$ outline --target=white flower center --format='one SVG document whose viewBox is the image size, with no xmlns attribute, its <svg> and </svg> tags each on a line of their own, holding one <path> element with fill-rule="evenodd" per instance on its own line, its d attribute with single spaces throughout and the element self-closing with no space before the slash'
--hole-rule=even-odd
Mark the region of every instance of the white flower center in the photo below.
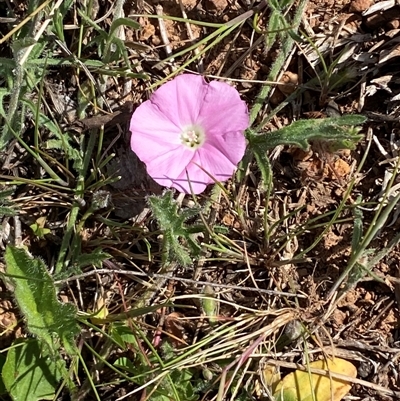
<svg viewBox="0 0 400 401">
<path fill-rule="evenodd" d="M 191 149 L 195 150 L 202 146 L 204 144 L 205 140 L 205 135 L 204 131 L 202 127 L 198 125 L 192 125 L 185 127 L 180 135 L 180 139 L 181 143 Z"/>
</svg>

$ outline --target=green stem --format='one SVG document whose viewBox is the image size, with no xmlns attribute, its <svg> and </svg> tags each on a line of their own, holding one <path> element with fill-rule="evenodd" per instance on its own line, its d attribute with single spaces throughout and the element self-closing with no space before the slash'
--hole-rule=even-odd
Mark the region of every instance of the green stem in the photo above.
<svg viewBox="0 0 400 401">
<path fill-rule="evenodd" d="M 282 47 L 278 56 L 273 64 L 270 72 L 267 78 L 267 81 L 276 81 L 277 77 L 283 66 L 285 62 L 287 57 L 290 53 L 295 42 L 295 41 L 290 34 L 287 34 L 285 40 L 283 40 Z M 263 106 L 268 95 L 271 90 L 271 86 L 264 85 L 262 88 L 250 113 L 250 123 L 253 124 L 257 118 L 258 114 Z M 293 21 L 290 25 L 294 31 L 297 31 L 300 24 L 303 12 L 309 0 L 301 0 L 299 5 L 294 16 Z M 262 123 L 257 126 L 256 131 L 258 131 L 264 126 L 267 121 L 263 120 Z"/>
<path fill-rule="evenodd" d="M 75 202 L 71 210 L 67 225 L 61 246 L 55 269 L 55 274 L 61 273 L 66 265 L 66 257 L 69 251 L 71 252 L 78 253 L 80 249 L 70 249 L 70 244 L 73 233 L 78 236 L 80 235 L 80 230 L 75 230 L 75 229 L 80 209 L 79 203 Z M 78 199 L 84 197 L 85 183 L 84 179 L 86 175 L 95 145 L 97 136 L 95 132 L 91 132 L 87 146 L 84 152 L 85 155 L 82 168 L 79 175 L 75 192 L 75 195 Z M 77 225 L 81 230 L 82 226 Z"/>
</svg>

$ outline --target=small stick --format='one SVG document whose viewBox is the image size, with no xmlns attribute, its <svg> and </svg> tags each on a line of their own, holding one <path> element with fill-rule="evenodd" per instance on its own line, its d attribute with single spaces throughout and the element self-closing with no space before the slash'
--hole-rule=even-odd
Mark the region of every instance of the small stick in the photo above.
<svg viewBox="0 0 400 401">
<path fill-rule="evenodd" d="M 159 18 L 158 20 L 161 38 L 165 46 L 165 50 L 168 58 L 172 54 L 172 50 L 168 36 L 163 18 Z M 163 16 L 163 8 L 161 5 L 157 5 L 156 8 L 156 14 L 161 17 Z M 169 60 L 173 63 L 175 62 L 174 57 Z M 174 70 L 176 69 L 173 65 L 172 68 Z"/>
<path fill-rule="evenodd" d="M 14 229 L 15 245 L 17 246 L 21 245 L 22 241 L 22 235 L 21 222 L 19 216 L 14 216 Z"/>
<path fill-rule="evenodd" d="M 180 282 L 189 283 L 195 285 L 209 285 L 213 287 L 230 289 L 233 290 L 237 290 L 250 291 L 279 296 L 295 297 L 300 298 L 307 298 L 305 295 L 264 289 L 231 285 L 219 284 L 211 282 L 188 279 L 172 276 L 164 274 L 148 274 L 144 272 L 134 272 L 130 270 L 110 269 L 104 268 L 100 269 L 94 270 L 67 278 L 68 279 L 58 280 L 54 282 L 57 285 L 66 283 L 70 281 L 82 279 L 89 276 L 97 274 L 122 274 L 130 276 L 145 276 L 151 278 L 159 278 L 168 280 L 173 279 Z"/>
<path fill-rule="evenodd" d="M 189 22 L 185 22 L 186 27 L 190 41 L 194 45 L 195 41 L 191 27 Z M 179 4 L 181 9 L 182 16 L 186 21 L 188 18 L 186 12 L 183 5 L 182 0 L 179 0 Z M 203 60 L 201 57 L 198 62 L 198 69 L 199 73 L 205 72 L 204 71 L 204 67 Z M 194 50 L 194 55 L 199 55 L 200 53 L 198 48 L 197 46 Z"/>
</svg>

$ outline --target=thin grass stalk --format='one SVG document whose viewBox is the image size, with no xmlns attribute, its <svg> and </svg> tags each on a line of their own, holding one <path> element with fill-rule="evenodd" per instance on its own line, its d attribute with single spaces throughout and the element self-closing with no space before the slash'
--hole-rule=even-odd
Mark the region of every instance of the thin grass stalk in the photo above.
<svg viewBox="0 0 400 401">
<path fill-rule="evenodd" d="M 348 275 L 358 261 L 363 255 L 367 247 L 370 243 L 375 237 L 377 233 L 384 225 L 394 207 L 397 205 L 400 200 L 400 193 L 394 198 L 393 198 L 383 211 L 379 209 L 375 216 L 379 216 L 376 221 L 371 222 L 369 229 L 358 249 L 353 254 L 349 261 L 347 266 L 335 283 L 332 287 L 327 295 L 327 299 L 330 299 L 334 293 Z"/>
<path fill-rule="evenodd" d="M 82 365 L 83 368 L 90 383 L 90 385 L 92 389 L 97 401 L 101 401 L 101 399 L 96 389 L 96 387 L 90 375 L 90 373 L 87 367 L 84 359 L 81 354 L 82 353 L 78 353 L 79 360 L 81 361 Z"/>
<path fill-rule="evenodd" d="M 384 196 L 374 217 L 360 246 L 353 252 L 346 268 L 327 294 L 327 299 L 330 299 L 358 261 L 363 255 L 367 247 L 377 234 L 379 230 L 383 227 L 391 212 L 398 203 L 400 199 L 400 192 L 396 197 L 391 200 L 387 206 L 384 206 L 389 191 L 393 184 L 397 174 L 393 174 Z M 400 157 L 398 157 L 396 162 L 395 171 L 398 171 L 400 166 Z"/>
<path fill-rule="evenodd" d="M 323 232 L 313 243 L 310 247 L 300 253 L 296 258 L 301 258 L 305 255 L 317 245 L 328 231 L 331 226 L 337 221 L 341 210 L 343 210 L 345 206 L 345 203 L 350 195 L 353 188 L 355 184 L 355 179 L 353 178 L 349 185 L 348 189 L 346 191 L 340 204 L 334 214 L 331 220 L 328 224 L 326 228 Z M 355 174 L 358 175 L 360 172 L 365 162 L 371 146 L 371 138 L 369 138 L 368 144 L 366 149 L 357 169 Z M 330 291 L 330 297 L 332 294 Z"/>
<path fill-rule="evenodd" d="M 60 186 L 64 187 L 68 187 L 70 185 L 69 184 L 57 175 L 54 171 L 43 159 L 40 155 L 34 152 L 30 146 L 29 147 L 14 130 L 9 124 L 6 120 L 6 124 L 12 133 L 18 141 L 33 158 L 37 160 L 37 161 L 41 166 L 49 175 L 51 177 L 51 181 L 53 181 L 57 182 Z M 0 175 L 1 178 L 3 176 L 1 175 Z M 12 178 L 15 179 L 15 177 Z"/>
</svg>

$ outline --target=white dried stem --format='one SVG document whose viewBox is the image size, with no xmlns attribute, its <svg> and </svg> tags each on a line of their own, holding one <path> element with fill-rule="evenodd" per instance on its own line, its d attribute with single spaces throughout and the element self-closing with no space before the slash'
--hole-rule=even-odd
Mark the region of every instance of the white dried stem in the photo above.
<svg viewBox="0 0 400 401">
<path fill-rule="evenodd" d="M 165 25 L 163 18 L 159 18 L 158 20 L 161 38 L 164 45 L 167 56 L 168 58 L 172 53 L 172 49 L 170 43 Z M 161 5 L 157 5 L 156 8 L 156 14 L 161 17 L 163 16 L 163 8 Z M 174 62 L 174 59 L 172 57 L 171 62 Z"/>
<path fill-rule="evenodd" d="M 63 2 L 63 0 L 58 0 L 57 2 L 52 8 L 47 17 L 44 21 L 41 26 L 38 30 L 34 38 L 35 42 L 37 42 L 45 31 L 51 21 L 55 11 L 60 7 Z M 20 66 L 24 65 L 24 64 L 29 56 L 35 45 L 35 44 L 29 46 L 25 49 L 23 54 L 20 59 L 18 56 L 18 63 Z"/>
<path fill-rule="evenodd" d="M 203 60 L 200 56 L 200 52 L 198 47 L 197 46 L 194 50 L 194 55 L 199 56 L 198 61 L 198 70 L 200 74 L 204 71 L 204 67 Z M 195 43 L 195 39 L 193 35 L 193 30 L 192 32 L 191 26 L 189 22 L 185 22 L 186 27 L 190 41 L 193 45 Z M 182 17 L 187 20 L 188 19 L 182 0 L 179 0 L 179 3 L 181 11 Z"/>
</svg>

